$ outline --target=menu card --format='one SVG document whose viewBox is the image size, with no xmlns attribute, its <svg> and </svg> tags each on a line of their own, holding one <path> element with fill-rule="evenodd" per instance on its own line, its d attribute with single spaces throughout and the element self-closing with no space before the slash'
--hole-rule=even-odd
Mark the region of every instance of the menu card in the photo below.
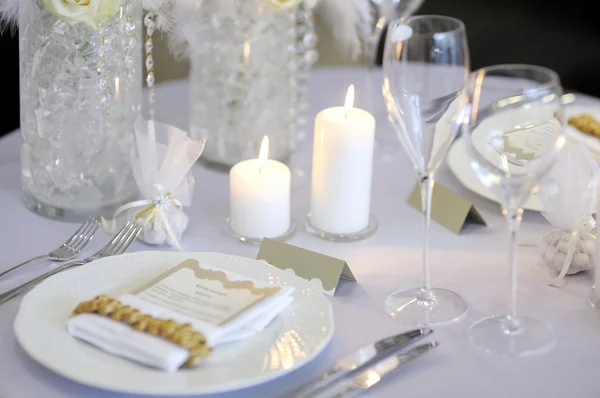
<svg viewBox="0 0 600 398">
<path fill-rule="evenodd" d="M 171 320 L 182 325 L 190 324 L 193 329 L 206 337 L 206 345 L 213 348 L 226 343 L 241 340 L 260 332 L 292 302 L 293 287 L 272 285 L 218 269 L 205 264 L 201 265 L 197 260 L 189 259 L 159 275 L 133 291 L 116 298 L 120 303 L 160 320 Z M 80 314 L 70 318 L 67 325 L 70 334 L 111 354 L 121 356 L 140 363 L 168 371 L 175 371 L 189 358 L 187 350 L 164 339 L 138 331 L 128 325 L 105 316 L 92 312 Z"/>
<path fill-rule="evenodd" d="M 135 296 L 149 303 L 210 324 L 221 326 L 264 299 L 282 291 L 279 286 L 256 287 L 261 283 L 249 280 L 240 280 L 240 276 L 230 278 L 239 280 L 229 280 L 225 272 L 212 269 L 202 268 L 196 260 L 187 260 L 179 265 L 167 271 L 133 292 Z"/>
</svg>

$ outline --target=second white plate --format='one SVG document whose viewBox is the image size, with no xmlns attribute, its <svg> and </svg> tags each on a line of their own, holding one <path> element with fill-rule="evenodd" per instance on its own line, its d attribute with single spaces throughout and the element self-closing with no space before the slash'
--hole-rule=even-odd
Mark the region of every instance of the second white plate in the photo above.
<svg viewBox="0 0 600 398">
<path fill-rule="evenodd" d="M 459 138 L 453 145 L 450 150 L 447 157 L 448 166 L 452 172 L 457 178 L 466 188 L 475 193 L 494 202 L 498 203 L 496 196 L 486 187 L 482 184 L 477 176 L 470 166 L 469 159 L 465 142 Z M 596 159 L 600 161 L 600 139 L 583 133 L 571 126 L 566 125 L 566 134 L 572 141 L 579 142 L 588 147 Z M 574 104 L 566 107 L 566 114 L 567 118 L 587 113 L 600 121 L 600 106 L 594 105 L 582 105 Z M 531 196 L 524 205 L 524 209 L 534 211 L 542 211 L 542 205 L 539 199 L 535 196 Z"/>
<path fill-rule="evenodd" d="M 567 124 L 566 131 L 567 137 L 588 147 L 596 159 L 600 161 L 600 138 L 586 134 Z M 600 106 L 596 105 L 581 105 L 575 104 L 565 108 L 567 119 L 576 116 L 584 114 L 589 114 L 597 120 L 600 121 Z"/>
<path fill-rule="evenodd" d="M 450 149 L 447 156 L 447 163 L 451 171 L 461 183 L 464 186 L 471 191 L 481 196 L 494 202 L 499 203 L 494 193 L 484 186 L 479 179 L 475 172 L 470 165 L 470 158 L 467 149 L 466 144 L 462 138 L 458 138 L 454 143 Z M 524 210 L 538 211 L 542 211 L 542 205 L 537 197 L 532 196 L 524 203 Z"/>
</svg>

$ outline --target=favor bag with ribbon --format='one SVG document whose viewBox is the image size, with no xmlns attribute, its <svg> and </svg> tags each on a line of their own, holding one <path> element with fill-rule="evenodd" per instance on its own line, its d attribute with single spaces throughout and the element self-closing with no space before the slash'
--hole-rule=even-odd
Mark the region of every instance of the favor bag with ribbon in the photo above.
<svg viewBox="0 0 600 398">
<path fill-rule="evenodd" d="M 555 285 L 567 275 L 594 268 L 593 256 L 595 251 L 595 235 L 591 232 L 595 227 L 596 223 L 592 215 L 595 211 L 596 201 L 598 164 L 587 148 L 580 144 L 568 145 L 558 159 L 551 172 L 542 184 L 541 190 L 537 194 L 543 205 L 543 216 L 556 228 L 542 237 L 541 247 L 543 263 L 552 271 L 559 274 L 550 285 Z"/>
<path fill-rule="evenodd" d="M 135 125 L 135 134 L 137 149 L 137 154 L 132 160 L 133 175 L 143 199 L 125 204 L 117 210 L 110 225 L 103 219 L 105 228 L 110 234 L 115 232 L 115 219 L 124 212 L 128 214 L 128 219 L 134 219 L 144 224 L 139 239 L 149 244 L 158 245 L 168 243 L 182 250 L 179 242 L 188 224 L 188 216 L 183 212 L 183 208 L 191 205 L 195 181 L 190 169 L 204 151 L 205 139 L 198 141 L 189 138 L 185 132 L 175 127 L 157 122 L 138 119 Z"/>
</svg>

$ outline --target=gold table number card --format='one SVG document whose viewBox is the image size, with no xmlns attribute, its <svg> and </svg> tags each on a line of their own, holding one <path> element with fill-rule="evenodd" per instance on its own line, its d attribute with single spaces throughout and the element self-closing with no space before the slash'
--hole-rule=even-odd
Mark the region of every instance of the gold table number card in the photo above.
<svg viewBox="0 0 600 398">
<path fill-rule="evenodd" d="M 454 233 L 459 234 L 465 224 L 469 221 L 477 224 L 486 225 L 485 221 L 481 215 L 472 204 L 462 197 L 439 183 L 435 183 L 432 198 L 432 219 L 445 227 Z M 409 204 L 421 212 L 422 210 L 420 187 L 417 185 L 412 192 L 409 198 Z"/>
<path fill-rule="evenodd" d="M 332 296 L 335 294 L 340 279 L 344 279 L 352 281 L 357 281 L 347 263 L 343 260 L 331 257 L 291 245 L 278 241 L 264 238 L 258 254 L 257 259 L 266 261 L 270 264 L 282 270 L 289 272 L 293 272 L 298 276 L 309 281 L 317 289 L 324 294 Z"/>
<path fill-rule="evenodd" d="M 189 259 L 166 271 L 132 293 L 139 298 L 152 304 L 213 325 L 221 326 L 266 298 L 280 291 L 280 287 L 273 286 L 257 288 L 251 280 L 229 280 L 226 274 L 221 271 L 202 268 L 197 260 Z"/>
</svg>

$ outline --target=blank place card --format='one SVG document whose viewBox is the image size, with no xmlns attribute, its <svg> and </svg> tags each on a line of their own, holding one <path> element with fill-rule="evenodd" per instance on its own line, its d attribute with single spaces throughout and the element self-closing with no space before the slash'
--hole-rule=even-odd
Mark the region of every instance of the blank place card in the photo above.
<svg viewBox="0 0 600 398">
<path fill-rule="evenodd" d="M 284 271 L 295 273 L 298 276 L 309 281 L 313 286 L 323 293 L 327 295 L 333 296 L 341 279 L 357 281 L 347 263 L 343 260 L 335 258 L 301 248 L 275 240 L 264 238 L 258 254 L 257 259 L 266 261 L 270 264 Z"/>
<path fill-rule="evenodd" d="M 432 219 L 458 235 L 467 222 L 472 222 L 477 224 L 486 225 L 485 221 L 481 215 L 472 204 L 462 197 L 439 183 L 435 183 L 432 198 Z M 420 211 L 423 211 L 422 207 L 420 187 L 417 183 L 409 198 L 409 204 Z"/>
</svg>

